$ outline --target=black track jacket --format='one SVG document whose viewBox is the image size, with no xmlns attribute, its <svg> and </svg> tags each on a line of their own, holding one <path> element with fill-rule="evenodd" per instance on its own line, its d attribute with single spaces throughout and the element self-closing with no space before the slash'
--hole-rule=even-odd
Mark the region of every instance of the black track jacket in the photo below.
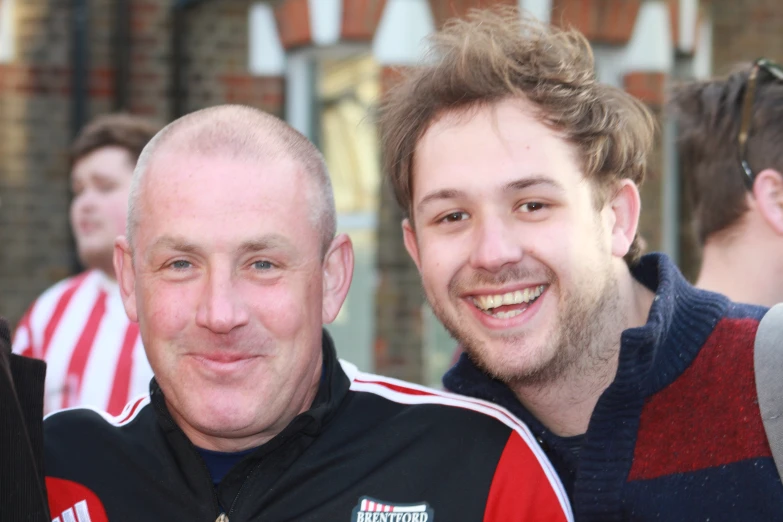
<svg viewBox="0 0 783 522">
<path fill-rule="evenodd" d="M 6 322 L 0 317 L 0 522 L 47 522 L 51 520 L 47 510 L 43 471 L 43 428 L 42 424 L 44 385 L 46 366 L 43 361 L 26 358 L 11 353 L 10 333 Z"/>
<path fill-rule="evenodd" d="M 150 396 L 134 401 L 116 418 L 88 409 L 74 409 L 52 414 L 45 421 L 45 467 L 50 509 L 54 522 L 213 522 L 281 522 L 285 521 L 352 522 L 439 522 L 526 521 L 557 522 L 571 520 L 570 509 L 560 481 L 527 429 L 505 410 L 489 403 L 360 372 L 351 364 L 338 361 L 330 338 L 324 333 L 324 377 L 311 409 L 297 416 L 285 430 L 239 462 L 215 490 L 203 460 L 168 412 L 162 392 L 153 378 Z"/>
</svg>

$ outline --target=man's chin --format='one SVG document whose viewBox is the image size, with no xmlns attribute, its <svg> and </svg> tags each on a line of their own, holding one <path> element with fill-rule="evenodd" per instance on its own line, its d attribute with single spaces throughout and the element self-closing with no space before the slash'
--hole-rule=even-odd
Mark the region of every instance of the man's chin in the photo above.
<svg viewBox="0 0 783 522">
<path fill-rule="evenodd" d="M 509 384 L 527 382 L 539 382 L 543 376 L 551 371 L 556 359 L 556 354 L 550 353 L 547 347 L 533 342 L 528 338 L 490 339 L 482 343 L 463 345 L 471 360 L 486 373 L 496 379 Z"/>
<path fill-rule="evenodd" d="M 251 408 L 242 407 L 241 401 L 234 401 L 232 405 L 225 401 L 219 400 L 209 404 L 203 404 L 192 409 L 191 414 L 193 420 L 191 424 L 199 426 L 199 430 L 212 436 L 230 438 L 246 436 L 246 432 L 252 432 L 251 426 L 257 421 L 251 413 Z"/>
</svg>

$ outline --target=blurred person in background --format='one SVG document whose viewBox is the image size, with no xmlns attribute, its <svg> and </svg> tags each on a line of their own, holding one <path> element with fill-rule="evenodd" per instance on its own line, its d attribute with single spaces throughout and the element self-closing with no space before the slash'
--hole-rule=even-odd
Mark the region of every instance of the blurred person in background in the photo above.
<svg viewBox="0 0 783 522">
<path fill-rule="evenodd" d="M 655 127 L 649 110 L 629 93 L 597 81 L 590 44 L 579 32 L 551 27 L 511 9 L 473 12 L 466 21 L 449 21 L 431 42 L 434 58 L 408 71 L 387 96 L 381 110 L 380 125 L 386 170 L 406 218 L 402 223 L 405 246 L 419 269 L 426 296 L 436 315 L 466 351 L 443 379 L 447 390 L 502 405 L 528 425 L 563 480 L 578 522 L 635 521 L 783 521 L 783 490 L 766 435 L 755 386 L 754 338 L 765 307 L 733 303 L 725 296 L 692 287 L 666 255 L 640 255 L 637 232 L 641 208 L 638 185 L 644 180 Z"/>
<path fill-rule="evenodd" d="M 123 307 L 112 263 L 114 239 L 125 231 L 128 195 L 134 167 L 143 148 L 160 127 L 143 119 L 125 114 L 99 116 L 80 132 L 71 148 L 71 183 L 73 198 L 70 209 L 70 220 L 80 261 L 86 267 L 86 271 L 57 283 L 38 297 L 22 318 L 15 333 L 13 347 L 15 353 L 44 360 L 48 364 L 44 408 L 46 413 L 73 406 L 91 406 L 117 415 L 131 398 L 147 392 L 152 373 L 143 349 L 137 324 L 129 321 Z"/>
<path fill-rule="evenodd" d="M 677 87 L 670 102 L 670 113 L 678 122 L 679 148 L 683 175 L 689 185 L 690 200 L 698 240 L 703 248 L 701 268 L 696 286 L 726 295 L 734 301 L 770 306 L 783 300 L 783 69 L 768 60 L 760 59 L 723 78 L 694 82 Z"/>
</svg>

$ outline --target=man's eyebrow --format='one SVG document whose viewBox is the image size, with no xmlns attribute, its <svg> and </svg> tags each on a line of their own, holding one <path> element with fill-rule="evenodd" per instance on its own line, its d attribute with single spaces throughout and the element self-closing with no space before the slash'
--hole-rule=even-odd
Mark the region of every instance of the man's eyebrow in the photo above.
<svg viewBox="0 0 783 522">
<path fill-rule="evenodd" d="M 291 242 L 285 237 L 279 234 L 269 234 L 264 236 L 244 242 L 241 244 L 237 250 L 238 253 L 243 254 L 258 252 L 274 249 L 290 250 L 292 246 Z"/>
<path fill-rule="evenodd" d="M 174 236 L 162 236 L 153 242 L 149 249 L 151 251 L 162 249 L 169 249 L 187 253 L 196 253 L 200 251 L 200 247 L 195 244 L 188 241 L 183 238 Z"/>
<path fill-rule="evenodd" d="M 421 201 L 417 204 L 416 209 L 417 212 L 421 212 L 426 205 L 436 200 L 453 199 L 464 196 L 464 192 L 454 189 L 442 189 L 430 193 L 423 197 Z"/>
<path fill-rule="evenodd" d="M 518 190 L 523 190 L 533 186 L 542 185 L 549 186 L 561 192 L 565 190 L 563 186 L 553 179 L 545 176 L 536 176 L 534 177 L 528 177 L 512 181 L 503 187 L 503 191 Z M 421 212 L 424 207 L 433 201 L 447 199 L 454 199 L 462 197 L 467 193 L 454 189 L 441 189 L 430 193 L 423 197 L 416 207 L 417 212 Z"/>
<path fill-rule="evenodd" d="M 528 177 L 510 182 L 505 186 L 504 190 L 523 190 L 533 186 L 544 185 L 555 189 L 561 192 L 566 191 L 562 184 L 549 177 L 543 176 L 536 176 L 534 177 Z"/>
<path fill-rule="evenodd" d="M 284 249 L 291 249 L 291 243 L 288 239 L 279 234 L 269 234 L 243 242 L 236 250 L 238 253 L 243 254 L 273 249 L 277 248 Z M 202 251 L 201 247 L 180 237 L 172 236 L 162 236 L 155 241 L 150 247 L 150 251 L 162 249 L 168 249 L 186 253 L 198 253 Z"/>
</svg>

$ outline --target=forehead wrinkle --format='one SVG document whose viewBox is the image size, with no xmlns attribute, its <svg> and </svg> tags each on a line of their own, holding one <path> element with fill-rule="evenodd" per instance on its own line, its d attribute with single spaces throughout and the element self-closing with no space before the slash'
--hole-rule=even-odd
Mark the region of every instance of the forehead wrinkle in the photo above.
<svg viewBox="0 0 783 522">
<path fill-rule="evenodd" d="M 276 249 L 281 249 L 287 251 L 295 251 L 295 247 L 288 239 L 281 235 L 277 234 L 269 234 L 242 242 L 234 251 L 239 254 L 243 254 L 266 251 Z M 201 246 L 180 236 L 164 235 L 153 242 L 148 249 L 151 254 L 162 249 L 168 249 L 184 253 L 203 254 L 205 249 Z"/>
<path fill-rule="evenodd" d="M 179 252 L 196 254 L 201 252 L 201 247 L 194 243 L 180 236 L 164 235 L 155 240 L 149 247 L 148 250 L 149 255 L 153 254 L 157 251 L 164 249 L 174 250 Z"/>
<path fill-rule="evenodd" d="M 263 236 L 243 242 L 236 250 L 237 253 L 242 254 L 261 252 L 276 249 L 281 249 L 285 251 L 292 251 L 296 250 L 295 246 L 285 237 L 279 234 L 267 234 Z"/>
</svg>

